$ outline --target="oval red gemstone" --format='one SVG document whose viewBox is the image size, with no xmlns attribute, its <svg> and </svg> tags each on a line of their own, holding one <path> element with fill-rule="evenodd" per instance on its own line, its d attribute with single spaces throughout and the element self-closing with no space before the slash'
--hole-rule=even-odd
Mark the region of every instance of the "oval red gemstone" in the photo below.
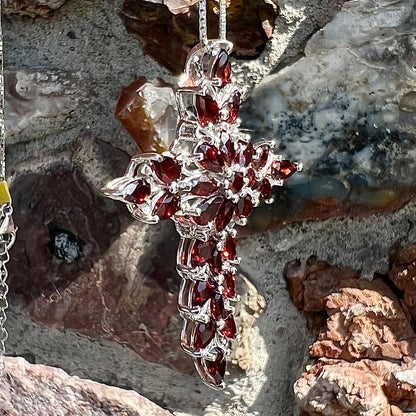
<svg viewBox="0 0 416 416">
<path fill-rule="evenodd" d="M 229 298 L 234 298 L 236 294 L 236 276 L 233 274 L 229 272 L 225 272 L 224 275 L 224 280 L 223 284 L 222 284 L 224 288 L 223 295 Z"/>
<path fill-rule="evenodd" d="M 265 167 L 267 163 L 269 155 L 269 145 L 265 144 L 260 146 L 260 147 L 256 149 L 256 156 L 253 161 L 252 164 L 255 169 L 259 170 Z"/>
<path fill-rule="evenodd" d="M 291 162 L 287 160 L 282 160 L 284 161 L 277 161 L 273 162 L 271 172 L 272 177 L 276 179 L 286 179 L 293 175 L 297 170 L 297 164 Z"/>
<path fill-rule="evenodd" d="M 221 50 L 218 55 L 212 58 L 210 63 L 209 74 L 210 79 L 217 78 L 221 79 L 223 85 L 228 85 L 231 81 L 231 75 L 232 71 L 231 64 L 229 60 L 229 55 L 225 50 Z"/>
<path fill-rule="evenodd" d="M 224 302 L 222 295 L 218 293 L 215 293 L 213 297 L 211 299 L 211 315 L 214 320 L 217 321 L 221 319 L 224 319 L 231 313 L 225 309 Z"/>
<path fill-rule="evenodd" d="M 191 189 L 191 193 L 194 195 L 201 196 L 209 196 L 211 195 L 218 190 L 218 185 L 212 180 L 211 180 L 207 177 L 202 177 L 196 185 Z"/>
<path fill-rule="evenodd" d="M 215 333 L 215 328 L 213 324 L 214 323 L 208 322 L 210 323 L 199 323 L 196 328 L 195 330 L 194 337 L 194 348 L 197 350 L 204 348 L 209 344 L 214 337 Z"/>
<path fill-rule="evenodd" d="M 202 160 L 198 162 L 206 169 L 213 172 L 218 173 L 222 171 L 224 164 L 224 160 L 220 151 L 214 146 L 207 143 L 203 143 L 196 149 L 196 153 L 199 153 L 203 155 Z"/>
<path fill-rule="evenodd" d="M 203 226 L 207 225 L 218 217 L 221 207 L 222 209 L 224 197 L 214 197 L 216 198 L 206 199 L 198 206 L 202 213 L 198 216 L 194 216 L 193 218 L 196 224 Z"/>
<path fill-rule="evenodd" d="M 207 263 L 208 260 L 212 258 L 213 255 L 216 250 L 216 244 L 211 241 L 204 242 L 199 240 L 195 240 L 191 253 L 191 266 L 193 267 L 202 266 Z"/>
<path fill-rule="evenodd" d="M 221 331 L 222 334 L 228 338 L 233 339 L 235 339 L 237 335 L 237 330 L 234 318 L 231 314 L 226 320 L 225 318 L 225 326 Z"/>
<path fill-rule="evenodd" d="M 180 201 L 178 196 L 173 194 L 169 192 L 167 192 L 157 201 L 156 206 L 155 214 L 162 220 L 170 218 L 180 209 Z"/>
<path fill-rule="evenodd" d="M 207 302 L 209 298 L 210 299 L 214 292 L 213 291 L 213 287 L 207 282 L 205 281 L 195 282 L 193 289 L 192 304 L 195 306 L 201 306 Z"/>
<path fill-rule="evenodd" d="M 215 351 L 217 353 L 216 358 L 214 361 L 207 360 L 198 358 L 195 362 L 195 366 L 196 366 L 199 373 L 204 379 L 207 383 L 218 387 L 222 385 L 224 379 L 226 368 L 226 361 L 223 352 L 218 348 L 216 348 Z"/>
<path fill-rule="evenodd" d="M 221 253 L 224 258 L 228 260 L 235 260 L 236 258 L 236 239 L 228 235 L 224 243 L 224 247 Z"/>
<path fill-rule="evenodd" d="M 249 143 L 245 146 L 244 150 L 240 150 L 237 155 L 236 162 L 240 164 L 242 166 L 247 167 L 251 162 L 253 157 L 254 151 L 254 149 L 251 143 Z"/>
<path fill-rule="evenodd" d="M 206 126 L 210 123 L 218 123 L 220 115 L 220 111 L 219 107 L 217 103 L 211 96 L 207 95 L 196 95 L 195 101 L 196 111 L 197 109 L 198 118 L 202 126 Z"/>
<path fill-rule="evenodd" d="M 253 204 L 250 197 L 247 197 L 243 199 L 240 199 L 236 206 L 236 212 L 237 218 L 247 218 L 251 213 L 253 208 Z"/>
<path fill-rule="evenodd" d="M 234 204 L 229 200 L 225 200 L 218 211 L 215 221 L 216 228 L 218 232 L 224 230 L 231 221 L 233 216 L 234 210 Z"/>
<path fill-rule="evenodd" d="M 241 96 L 240 92 L 236 91 L 233 95 L 230 101 L 225 106 L 228 110 L 228 116 L 225 121 L 229 123 L 233 123 L 237 120 L 240 107 L 241 100 Z"/>
<path fill-rule="evenodd" d="M 240 192 L 244 185 L 244 176 L 242 172 L 237 172 L 234 176 L 234 178 L 231 184 L 230 189 L 232 192 L 236 193 Z"/>
<path fill-rule="evenodd" d="M 181 173 L 181 168 L 179 164 L 173 159 L 167 156 L 163 161 L 159 162 L 153 162 L 154 171 L 156 175 L 164 184 L 169 185 L 174 181 L 179 180 Z"/>
<path fill-rule="evenodd" d="M 128 202 L 135 204 L 142 204 L 147 200 L 151 193 L 151 189 L 149 184 L 145 181 L 144 180 L 140 180 L 135 183 L 128 186 L 134 186 L 134 188 L 133 192 L 126 196 L 125 199 Z"/>
</svg>

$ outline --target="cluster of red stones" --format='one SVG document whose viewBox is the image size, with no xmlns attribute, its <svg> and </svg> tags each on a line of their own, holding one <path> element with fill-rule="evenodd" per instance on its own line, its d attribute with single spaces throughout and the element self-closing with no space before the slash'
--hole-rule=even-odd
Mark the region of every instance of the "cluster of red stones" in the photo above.
<svg viewBox="0 0 416 416">
<path fill-rule="evenodd" d="M 253 146 L 248 136 L 240 133 L 238 129 L 238 114 L 240 106 L 241 94 L 231 83 L 231 66 L 227 52 L 221 49 L 211 60 L 203 80 L 189 80 L 195 91 L 194 100 L 195 114 L 198 126 L 188 160 L 176 156 L 174 151 L 162 155 L 146 154 L 134 159 L 125 177 L 113 186 L 118 190 L 122 189 L 122 199 L 129 204 L 136 218 L 149 222 L 173 218 L 182 237 L 179 253 L 178 271 L 184 279 L 180 292 L 179 309 L 185 321 L 182 336 L 182 348 L 194 358 L 197 370 L 206 383 L 217 388 L 222 388 L 226 367 L 226 357 L 230 349 L 231 342 L 237 338 L 237 327 L 233 316 L 235 303 L 238 299 L 236 292 L 236 265 L 239 261 L 236 254 L 235 224 L 244 224 L 252 209 L 263 200 L 271 200 L 272 187 L 294 174 L 298 168 L 297 164 L 276 158 L 272 153 L 270 143 L 261 143 Z M 177 141 L 187 140 L 179 135 Z"/>
</svg>

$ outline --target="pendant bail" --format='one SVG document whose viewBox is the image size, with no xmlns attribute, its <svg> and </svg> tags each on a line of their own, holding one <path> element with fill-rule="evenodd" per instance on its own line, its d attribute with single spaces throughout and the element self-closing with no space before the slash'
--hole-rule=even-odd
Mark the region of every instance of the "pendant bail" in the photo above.
<svg viewBox="0 0 416 416">
<path fill-rule="evenodd" d="M 207 4 L 206 0 L 199 0 L 199 32 L 200 42 L 205 46 L 209 45 L 208 44 L 207 16 Z M 219 29 L 218 27 L 219 35 L 219 39 L 226 40 L 227 23 L 226 6 L 226 0 L 219 0 Z"/>
</svg>

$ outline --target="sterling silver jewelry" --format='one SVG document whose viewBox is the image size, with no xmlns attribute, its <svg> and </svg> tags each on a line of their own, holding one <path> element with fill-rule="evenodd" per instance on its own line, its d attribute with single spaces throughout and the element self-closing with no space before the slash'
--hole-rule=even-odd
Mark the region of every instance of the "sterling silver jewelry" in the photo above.
<svg viewBox="0 0 416 416">
<path fill-rule="evenodd" d="M 6 180 L 5 161 L 5 134 L 4 111 L 4 78 L 3 55 L 3 23 L 1 6 L 0 2 L 0 58 L 1 62 L 0 67 L 0 92 L 1 96 L 0 101 L 0 376 L 3 375 L 5 366 L 4 359 L 6 351 L 6 342 L 8 338 L 8 332 L 5 326 L 6 320 L 6 311 L 8 307 L 7 295 L 9 289 L 7 283 L 8 272 L 6 266 L 10 258 L 9 251 L 15 240 L 16 230 L 13 224 L 11 198 Z"/>
<path fill-rule="evenodd" d="M 236 254 L 236 225 L 245 225 L 252 209 L 262 202 L 272 203 L 272 186 L 282 186 L 285 179 L 301 169 L 300 165 L 273 153 L 274 143 L 265 141 L 252 145 L 250 135 L 239 130 L 238 114 L 243 91 L 233 83 L 231 63 L 229 59 L 233 46 L 226 38 L 226 0 L 220 0 L 219 39 L 208 40 L 207 35 L 206 0 L 199 0 L 200 28 L 200 43 L 189 52 L 185 67 L 186 77 L 177 90 L 177 99 L 180 118 L 175 139 L 169 151 L 162 154 L 146 153 L 133 157 L 124 176 L 111 181 L 103 191 L 108 197 L 125 202 L 134 218 L 151 225 L 169 218 L 173 220 L 181 237 L 177 258 L 177 269 L 182 279 L 179 297 L 179 311 L 184 320 L 181 341 L 182 349 L 193 358 L 196 368 L 204 383 L 216 389 L 223 389 L 227 358 L 231 353 L 232 345 L 239 338 L 234 316 L 235 306 L 239 299 L 236 293 L 237 266 L 240 261 Z"/>
</svg>

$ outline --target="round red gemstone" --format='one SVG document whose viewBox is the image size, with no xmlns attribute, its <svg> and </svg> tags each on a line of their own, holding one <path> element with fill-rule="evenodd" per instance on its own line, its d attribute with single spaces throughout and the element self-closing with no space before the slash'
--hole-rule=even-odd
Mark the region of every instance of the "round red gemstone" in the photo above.
<svg viewBox="0 0 416 416">
<path fill-rule="evenodd" d="M 213 297 L 211 299 L 211 315 L 214 320 L 217 321 L 221 319 L 225 319 L 229 314 L 229 312 L 225 309 L 224 302 L 222 295 L 218 293 L 215 293 Z"/>
<path fill-rule="evenodd" d="M 217 218 L 221 209 L 224 204 L 223 203 L 224 197 L 214 197 L 216 198 L 206 199 L 198 206 L 202 213 L 198 216 L 194 216 L 193 218 L 196 224 L 203 226 L 208 225 L 209 223 Z"/>
<path fill-rule="evenodd" d="M 229 272 L 225 272 L 224 275 L 223 287 L 224 287 L 223 295 L 229 298 L 234 298 L 236 294 L 236 276 L 233 274 Z"/>
<path fill-rule="evenodd" d="M 180 209 L 180 201 L 178 196 L 173 194 L 169 192 L 167 192 L 157 201 L 155 214 L 162 220 L 170 218 Z"/>
<path fill-rule="evenodd" d="M 217 355 L 215 360 L 213 361 L 198 358 L 195 362 L 195 366 L 197 367 L 198 371 L 207 383 L 211 384 L 217 387 L 221 386 L 225 375 L 226 367 L 226 361 L 223 352 L 219 348 L 215 348 Z"/>
<path fill-rule="evenodd" d="M 179 180 L 181 173 L 181 168 L 179 164 L 173 159 L 167 156 L 163 161 L 159 162 L 153 162 L 154 171 L 156 175 L 164 184 L 169 185 L 174 181 Z"/>
<path fill-rule="evenodd" d="M 231 184 L 230 189 L 232 192 L 236 193 L 240 192 L 244 185 L 244 176 L 242 172 L 237 172 L 234 176 L 234 178 Z"/>
<path fill-rule="evenodd" d="M 142 204 L 147 200 L 151 193 L 151 189 L 149 184 L 146 181 L 140 180 L 135 183 L 129 186 L 134 186 L 134 188 L 133 192 L 125 197 L 125 201 L 135 204 Z"/>
<path fill-rule="evenodd" d="M 200 153 L 203 155 L 203 159 L 199 163 L 206 169 L 213 172 L 218 173 L 222 171 L 224 164 L 224 160 L 220 151 L 214 146 L 207 143 L 203 143 L 196 149 L 196 153 Z"/>
<path fill-rule="evenodd" d="M 199 122 L 200 120 L 201 125 L 206 126 L 210 123 L 216 123 L 219 121 L 220 111 L 218 104 L 211 96 L 207 95 L 196 95 L 195 104 L 198 116 Z"/>
<path fill-rule="evenodd" d="M 265 167 L 267 163 L 269 155 L 269 145 L 265 144 L 260 146 L 260 148 L 257 148 L 257 154 L 255 158 L 252 163 L 253 167 L 258 170 L 259 170 Z"/>
<path fill-rule="evenodd" d="M 293 175 L 297 170 L 297 164 L 291 162 L 287 160 L 282 160 L 284 161 L 277 161 L 273 162 L 271 172 L 272 177 L 276 179 L 286 179 Z"/>
<path fill-rule="evenodd" d="M 204 242 L 199 240 L 196 240 L 192 249 L 191 254 L 191 266 L 194 267 L 201 266 L 207 263 L 207 261 L 213 256 L 215 249 L 216 251 L 215 243 L 211 241 Z"/>
<path fill-rule="evenodd" d="M 218 232 L 224 230 L 231 221 L 233 216 L 234 210 L 234 204 L 229 200 L 225 200 L 218 211 L 215 221 L 216 228 Z"/>
<path fill-rule="evenodd" d="M 221 331 L 222 334 L 228 338 L 233 339 L 235 339 L 237 335 L 237 330 L 234 318 L 231 314 L 226 320 L 225 318 L 225 326 Z"/>
<path fill-rule="evenodd" d="M 209 344 L 214 337 L 215 333 L 215 328 L 213 324 L 214 323 L 208 322 L 210 323 L 199 323 L 195 330 L 194 337 L 194 348 L 197 350 L 204 348 Z"/>
<path fill-rule="evenodd" d="M 225 106 L 228 110 L 228 116 L 225 121 L 229 123 L 233 123 L 237 120 L 240 107 L 241 100 L 241 96 L 240 92 L 236 91 L 233 95 L 230 101 Z"/>
<path fill-rule="evenodd" d="M 207 302 L 209 298 L 210 299 L 214 292 L 213 291 L 213 287 L 207 282 L 205 281 L 195 282 L 193 289 L 192 304 L 195 306 L 201 306 Z"/>
<path fill-rule="evenodd" d="M 242 166 L 247 167 L 251 162 L 253 157 L 254 151 L 254 149 L 251 143 L 248 143 L 244 149 L 245 150 L 241 150 L 238 152 L 236 162 L 240 164 Z"/>
<path fill-rule="evenodd" d="M 211 195 L 218 190 L 218 185 L 212 180 L 211 180 L 207 177 L 202 177 L 196 185 L 191 189 L 191 193 L 194 195 L 201 196 L 209 196 Z"/>
<path fill-rule="evenodd" d="M 237 218 L 247 218 L 251 213 L 253 208 L 253 204 L 250 197 L 247 197 L 243 199 L 240 199 L 236 206 L 236 212 Z"/>
<path fill-rule="evenodd" d="M 230 260 L 234 260 L 236 257 L 236 239 L 228 235 L 224 243 L 224 247 L 221 253 L 224 258 Z"/>
<path fill-rule="evenodd" d="M 213 57 L 210 63 L 209 74 L 210 79 L 217 78 L 221 79 L 223 85 L 229 84 L 231 81 L 231 74 L 232 70 L 231 65 L 228 54 L 225 50 L 221 50 L 217 56 Z"/>
</svg>

